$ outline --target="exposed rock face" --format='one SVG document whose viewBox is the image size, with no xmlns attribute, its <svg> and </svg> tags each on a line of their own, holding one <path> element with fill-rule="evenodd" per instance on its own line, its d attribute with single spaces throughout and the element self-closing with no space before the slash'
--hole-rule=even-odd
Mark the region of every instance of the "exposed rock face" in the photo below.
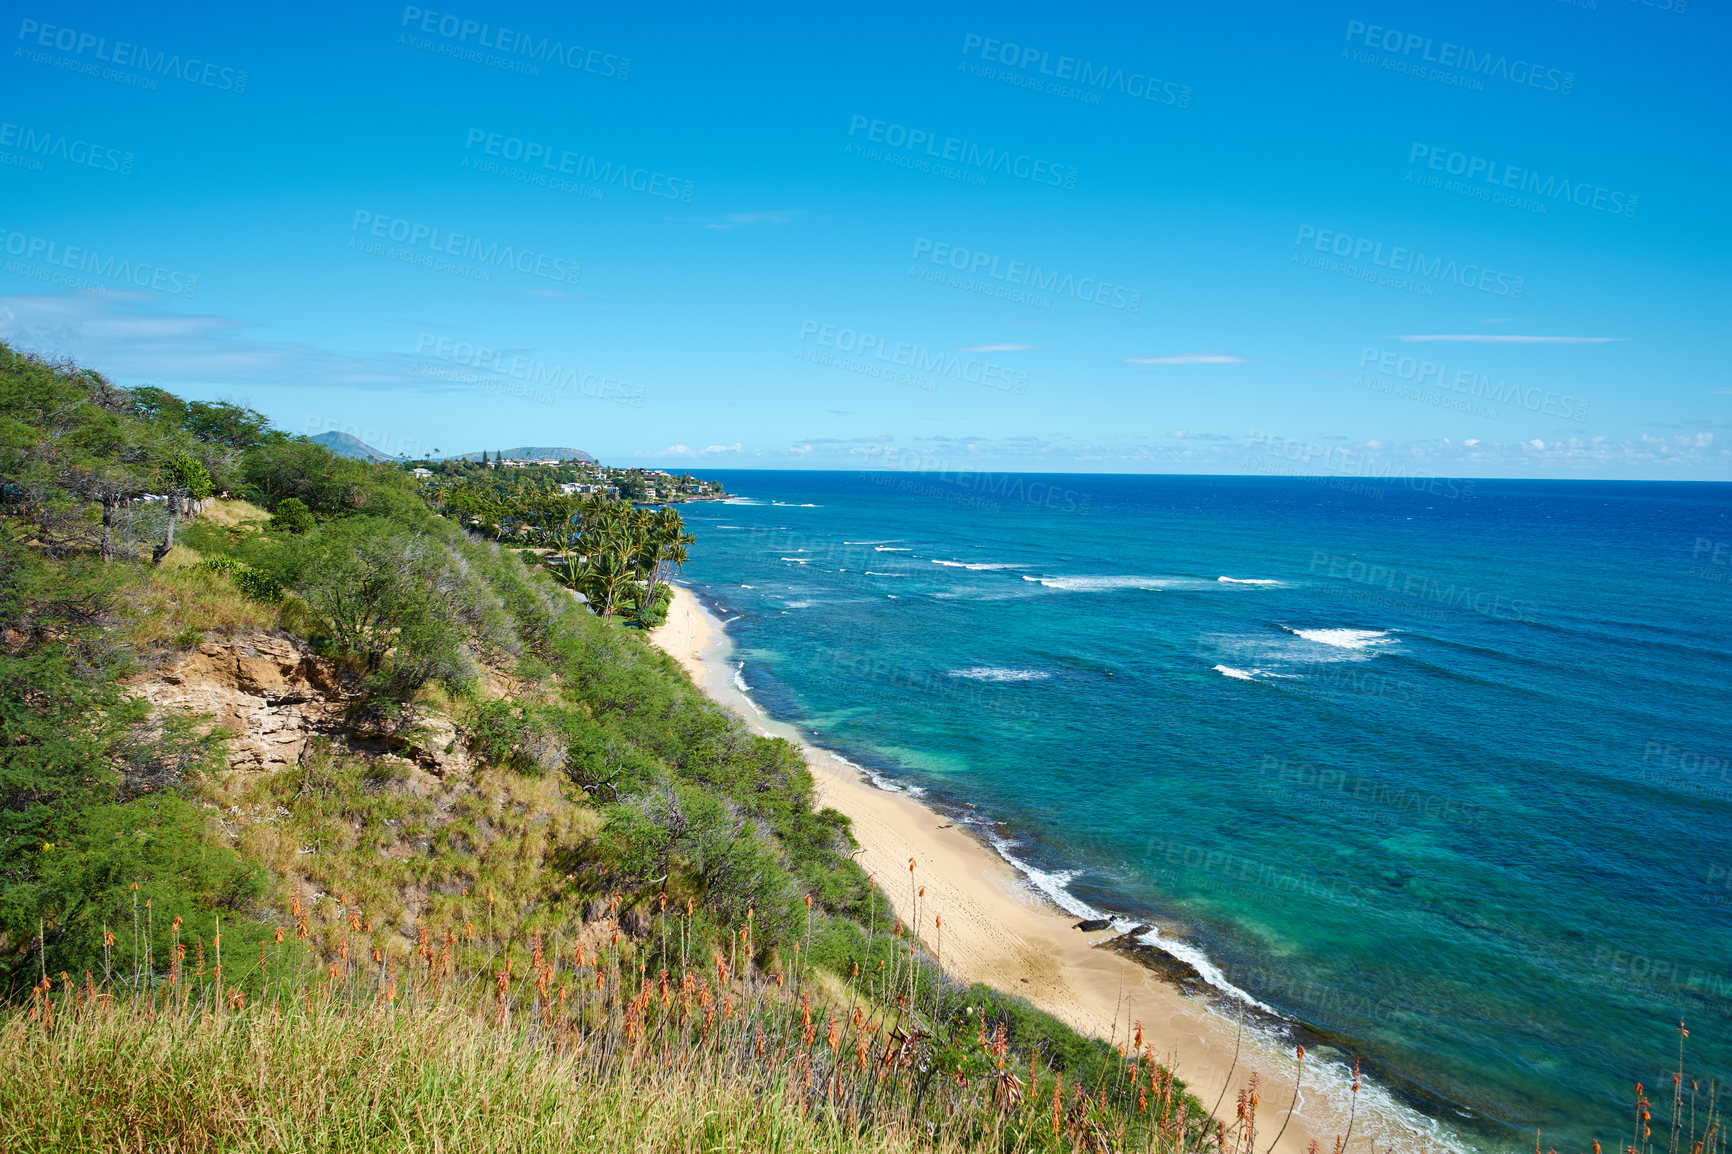
<svg viewBox="0 0 1732 1154">
<path fill-rule="evenodd" d="M 204 643 L 191 652 L 169 661 L 133 685 L 157 708 L 211 717 L 216 724 L 232 731 L 228 764 L 234 768 L 275 770 L 298 763 L 311 736 L 341 730 L 341 706 L 331 699 L 338 697 L 317 660 L 288 638 L 253 634 L 226 644 Z"/>
<path fill-rule="evenodd" d="M 346 699 L 329 666 L 291 638 L 269 634 L 251 634 L 226 643 L 206 643 L 167 662 L 131 683 L 155 708 L 211 718 L 211 723 L 231 731 L 228 764 L 234 769 L 275 770 L 299 764 L 310 739 L 320 736 L 372 754 L 390 750 L 440 775 L 468 770 L 467 759 L 457 727 L 441 715 L 425 718 L 407 738 L 358 731 L 344 718 Z"/>
<path fill-rule="evenodd" d="M 343 736 L 351 748 L 376 756 L 399 755 L 442 777 L 453 771 L 467 771 L 468 763 L 463 740 L 455 725 L 447 718 L 434 714 L 417 718 L 406 732 L 358 720 L 350 721 Z"/>
</svg>

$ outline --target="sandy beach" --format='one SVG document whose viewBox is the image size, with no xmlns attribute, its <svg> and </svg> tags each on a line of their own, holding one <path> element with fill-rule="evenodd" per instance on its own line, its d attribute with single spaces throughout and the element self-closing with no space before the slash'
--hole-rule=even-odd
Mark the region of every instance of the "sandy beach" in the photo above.
<svg viewBox="0 0 1732 1154">
<path fill-rule="evenodd" d="M 756 730 L 787 739 L 801 747 L 816 781 L 820 802 L 848 815 L 861 848 L 857 859 L 874 877 L 905 921 L 911 903 L 909 860 L 915 861 L 914 884 L 926 886 L 920 932 L 929 947 L 941 948 L 943 967 L 959 980 L 985 983 L 1021 996 L 1082 1032 L 1123 1044 L 1139 1021 L 1157 1056 L 1168 1062 L 1207 1106 L 1221 1101 L 1220 1113 L 1231 1120 L 1237 1093 L 1255 1072 L 1260 1081 L 1259 1144 L 1287 1126 L 1275 1151 L 1303 1152 L 1314 1138 L 1325 1151 L 1347 1127 L 1348 1094 L 1339 1070 L 1333 1086 L 1312 1060 L 1294 1110 L 1295 1055 L 1288 1046 L 1250 1030 L 1241 1035 L 1230 1017 L 1116 951 L 1095 948 L 1112 933 L 1084 933 L 1075 928 L 1077 918 L 1055 907 L 992 849 L 909 795 L 878 788 L 855 766 L 805 742 L 794 728 L 766 717 L 736 685 L 727 632 L 689 589 L 677 587 L 667 623 L 652 633 L 653 642 L 676 658 L 705 693 L 744 718 Z M 1380 1150 L 1418 1148 L 1419 1136 L 1361 1097 L 1352 1141 L 1370 1141 Z M 933 914 L 943 918 L 941 944 L 934 931 Z"/>
</svg>

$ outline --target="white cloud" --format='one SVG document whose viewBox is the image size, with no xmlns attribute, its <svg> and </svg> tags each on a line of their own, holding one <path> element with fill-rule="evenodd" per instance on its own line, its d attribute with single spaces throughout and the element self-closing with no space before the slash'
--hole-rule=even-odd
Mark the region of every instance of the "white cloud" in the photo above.
<svg viewBox="0 0 1732 1154">
<path fill-rule="evenodd" d="M 409 372 L 409 357 L 380 354 L 352 356 L 292 343 L 262 340 L 242 335 L 251 326 L 236 318 L 170 311 L 142 294 L 109 293 L 102 295 L 20 295 L 0 297 L 0 338 L 22 349 L 50 357 L 68 356 L 109 376 L 122 385 L 150 383 L 179 387 L 216 383 L 226 388 L 296 384 L 314 380 L 324 384 L 366 387 L 436 387 L 437 378 L 418 378 Z"/>
<path fill-rule="evenodd" d="M 698 455 L 688 446 L 683 444 L 675 444 L 665 448 L 658 453 L 645 455 L 662 457 L 673 456 L 694 456 Z"/>
<path fill-rule="evenodd" d="M 1626 338 L 1499 334 L 1408 334 L 1395 337 L 1403 342 L 1513 343 L 1540 344 L 1594 344 L 1619 342 Z"/>
<path fill-rule="evenodd" d="M 1157 365 L 1215 364 L 1242 364 L 1249 363 L 1245 358 L 1223 354 L 1183 354 L 1174 356 L 1139 358 L 1124 358 L 1125 363 Z"/>
<path fill-rule="evenodd" d="M 287 348 L 232 337 L 243 325 L 229 318 L 158 311 L 145 297 L 128 294 L 109 294 L 102 296 L 12 296 L 0 299 L 0 337 L 15 345 L 50 356 L 68 355 L 114 375 L 225 375 L 280 371 L 291 357 Z"/>
<path fill-rule="evenodd" d="M 684 218 L 691 222 L 699 223 L 706 229 L 724 231 L 760 225 L 783 225 L 791 223 L 806 216 L 803 212 L 788 210 L 766 210 L 749 212 L 724 214 L 715 218 Z"/>
<path fill-rule="evenodd" d="M 742 453 L 742 445 L 739 441 L 731 445 L 725 445 L 713 444 L 706 446 L 702 453 L 706 455 L 711 455 L 725 453 Z"/>
</svg>

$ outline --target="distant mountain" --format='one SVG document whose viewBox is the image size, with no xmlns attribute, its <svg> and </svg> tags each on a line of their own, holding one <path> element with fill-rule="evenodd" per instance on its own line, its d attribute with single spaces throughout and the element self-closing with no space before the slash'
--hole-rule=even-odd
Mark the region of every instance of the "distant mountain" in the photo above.
<svg viewBox="0 0 1732 1154">
<path fill-rule="evenodd" d="M 336 456 L 371 461 L 392 461 L 396 459 L 349 434 L 338 431 L 331 431 L 308 438 L 313 442 L 325 447 Z M 490 460 L 502 454 L 509 459 L 545 459 L 574 460 L 586 463 L 596 463 L 596 459 L 587 453 L 571 447 L 521 446 L 485 451 Z M 450 457 L 444 459 L 479 461 L 484 453 L 478 451 Z"/>
<path fill-rule="evenodd" d="M 331 431 L 308 438 L 313 442 L 324 446 L 334 455 L 347 458 L 374 461 L 383 461 L 394 460 L 389 455 L 375 449 L 356 437 L 339 431 Z"/>
<path fill-rule="evenodd" d="M 485 451 L 490 460 L 502 454 L 506 459 L 536 459 L 549 458 L 563 460 L 575 460 L 586 463 L 595 463 L 596 459 L 586 452 L 568 447 L 522 446 Z M 484 453 L 478 451 L 459 455 L 447 459 L 457 459 L 479 461 Z"/>
</svg>

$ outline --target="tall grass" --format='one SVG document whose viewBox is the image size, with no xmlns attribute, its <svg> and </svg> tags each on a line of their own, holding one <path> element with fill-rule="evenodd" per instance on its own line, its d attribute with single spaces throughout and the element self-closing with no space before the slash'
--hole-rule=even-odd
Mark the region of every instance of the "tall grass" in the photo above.
<svg viewBox="0 0 1732 1154">
<path fill-rule="evenodd" d="M 928 1144 L 908 1133 L 849 1125 L 829 1112 L 805 1108 L 799 1093 L 741 1071 L 689 1065 L 669 1069 L 647 1063 L 598 1079 L 583 1053 L 539 1043 L 533 1028 L 492 1029 L 455 1007 L 353 1009 L 317 1002 L 311 1010 L 140 1014 L 125 1006 L 62 1010 L 52 1030 L 17 1016 L 0 1031 L 0 1147 L 9 1151 L 236 1151 L 267 1150 L 378 1151 L 646 1150 L 901 1151 Z"/>
<path fill-rule="evenodd" d="M 611 1150 L 1202 1150 L 1222 1137 L 1150 1052 L 1129 1053 L 1082 1076 L 1051 1067 L 1036 1048 L 1012 1052 L 1014 1021 L 980 997 L 909 970 L 905 994 L 876 1002 L 858 972 L 843 978 L 802 964 L 788 972 L 753 965 L 749 921 L 731 958 L 717 944 L 704 964 L 673 972 L 614 930 L 599 944 L 555 944 L 531 934 L 526 958 L 483 938 L 472 926 L 420 931 L 411 967 L 343 946 L 329 959 L 287 931 L 252 958 L 224 957 L 220 932 L 208 952 L 176 942 L 163 970 L 150 963 L 113 982 L 42 977 L 26 1005 L 0 1017 L 0 1150 L 503 1150 L 565 1147 Z"/>
<path fill-rule="evenodd" d="M 782 965 L 754 954 L 751 919 L 723 939 L 692 933 L 692 907 L 663 909 L 651 934 L 634 940 L 607 919 L 564 943 L 504 920 L 417 926 L 411 961 L 368 943 L 358 911 L 326 954 L 297 895 L 291 921 L 243 958 L 224 948 L 223 935 L 186 944 L 173 917 L 167 956 L 128 957 L 128 933 L 104 930 L 105 975 L 42 975 L 25 1004 L 0 1011 L 0 1151 L 478 1151 L 487 1150 L 946 1152 L 1142 1151 L 1151 1154 L 1271 1154 L 1284 1131 L 1259 1122 L 1259 1077 L 1252 1075 L 1227 1114 L 1198 1102 L 1145 1045 L 1141 1024 L 1123 1046 L 1077 1060 L 1040 1035 L 1038 1015 L 983 987 L 960 988 L 893 932 L 830 943 L 813 936 Z M 1683 1025 L 1666 1122 L 1639 1084 L 1624 1154 L 1726 1154 L 1718 1087 L 1686 1076 Z M 814 960 L 854 957 L 840 974 Z M 1351 1124 L 1333 1154 L 1353 1148 Z"/>
</svg>

